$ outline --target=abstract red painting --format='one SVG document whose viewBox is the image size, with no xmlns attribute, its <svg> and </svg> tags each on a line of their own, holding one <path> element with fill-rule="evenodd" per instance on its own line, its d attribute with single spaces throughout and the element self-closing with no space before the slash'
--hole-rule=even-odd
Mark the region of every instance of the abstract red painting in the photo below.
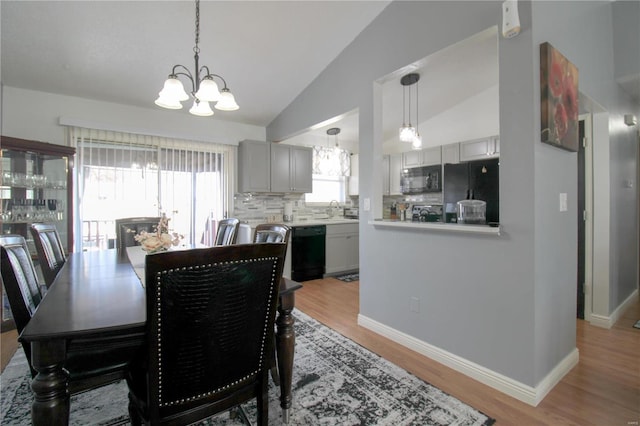
<svg viewBox="0 0 640 426">
<path fill-rule="evenodd" d="M 578 95 L 578 68 L 565 58 L 561 53 L 548 43 L 542 43 L 540 47 L 541 120 L 541 141 L 568 150 L 578 152 L 578 116 L 579 112 Z"/>
</svg>

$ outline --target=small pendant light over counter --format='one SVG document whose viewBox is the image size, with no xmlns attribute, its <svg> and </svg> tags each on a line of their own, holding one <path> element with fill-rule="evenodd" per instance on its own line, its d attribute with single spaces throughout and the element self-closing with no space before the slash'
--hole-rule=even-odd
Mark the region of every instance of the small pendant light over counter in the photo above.
<svg viewBox="0 0 640 426">
<path fill-rule="evenodd" d="M 403 123 L 399 130 L 399 140 L 402 142 L 411 143 L 414 149 L 420 149 L 422 146 L 422 139 L 419 133 L 418 128 L 419 119 L 418 114 L 418 82 L 421 76 L 417 73 L 411 73 L 402 77 L 400 81 L 403 88 Z M 411 123 L 411 88 L 414 84 L 416 88 L 416 128 Z M 405 115 L 407 102 L 405 95 L 408 89 L 409 94 L 408 99 L 408 115 Z"/>
</svg>

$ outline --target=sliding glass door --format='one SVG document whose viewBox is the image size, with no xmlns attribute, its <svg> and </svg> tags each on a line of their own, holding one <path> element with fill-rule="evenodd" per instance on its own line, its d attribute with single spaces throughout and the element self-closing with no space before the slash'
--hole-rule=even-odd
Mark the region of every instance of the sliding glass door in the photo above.
<svg viewBox="0 0 640 426">
<path fill-rule="evenodd" d="M 187 143 L 171 140 L 171 146 L 162 138 L 126 138 L 127 142 L 85 136 L 74 138 L 77 150 L 77 167 L 76 188 L 78 197 L 74 244 L 75 250 L 99 250 L 115 247 L 115 220 L 123 217 L 157 216 L 164 212 L 170 219 L 170 229 L 184 235 L 183 243 L 191 244 L 209 241 L 211 232 L 215 232 L 215 223 L 226 216 L 228 210 L 230 181 L 233 147 Z"/>
</svg>

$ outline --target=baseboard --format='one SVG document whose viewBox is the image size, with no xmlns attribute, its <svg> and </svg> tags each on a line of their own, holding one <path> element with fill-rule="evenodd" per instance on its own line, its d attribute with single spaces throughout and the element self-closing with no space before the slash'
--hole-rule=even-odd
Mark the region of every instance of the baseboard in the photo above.
<svg viewBox="0 0 640 426">
<path fill-rule="evenodd" d="M 358 324 L 387 338 L 397 343 L 445 365 L 484 384 L 532 406 L 537 406 L 553 387 L 578 363 L 579 355 L 577 348 L 570 353 L 535 387 L 529 386 L 468 360 L 408 335 L 362 315 L 358 315 Z"/>
<path fill-rule="evenodd" d="M 604 328 L 610 329 L 617 321 L 623 314 L 629 306 L 635 303 L 638 297 L 638 289 L 636 289 L 614 310 L 610 316 L 598 315 L 592 313 L 590 319 L 589 323 L 592 325 Z"/>
</svg>

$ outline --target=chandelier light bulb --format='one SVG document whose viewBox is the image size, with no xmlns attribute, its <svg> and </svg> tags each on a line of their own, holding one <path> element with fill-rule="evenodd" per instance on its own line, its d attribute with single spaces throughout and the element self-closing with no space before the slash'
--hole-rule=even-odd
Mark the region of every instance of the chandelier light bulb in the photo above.
<svg viewBox="0 0 640 426">
<path fill-rule="evenodd" d="M 211 76 L 206 76 L 200 83 L 199 89 L 195 95 L 198 99 L 202 101 L 213 102 L 217 102 L 220 98 L 220 92 L 217 83 L 213 80 Z"/>
<path fill-rule="evenodd" d="M 214 112 L 207 101 L 202 101 L 195 98 L 193 105 L 189 111 L 192 114 L 198 116 L 210 116 L 214 114 Z"/>
<path fill-rule="evenodd" d="M 218 101 L 215 106 L 216 109 L 224 111 L 231 111 L 238 110 L 239 108 L 238 104 L 237 104 L 233 95 L 228 88 L 224 88 L 220 93 L 220 97 Z"/>
</svg>

